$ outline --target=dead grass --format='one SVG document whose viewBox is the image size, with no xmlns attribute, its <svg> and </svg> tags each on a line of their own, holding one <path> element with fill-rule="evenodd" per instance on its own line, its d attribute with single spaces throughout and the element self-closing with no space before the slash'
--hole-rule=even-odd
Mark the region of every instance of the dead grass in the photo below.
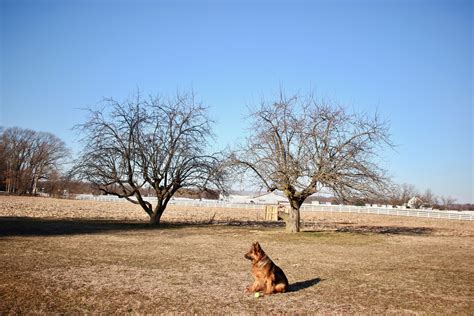
<svg viewBox="0 0 474 316">
<path fill-rule="evenodd" d="M 265 227 L 262 223 L 263 214 L 234 210 L 169 209 L 165 217 L 167 224 L 159 228 L 151 228 L 142 212 L 129 204 L 12 197 L 0 197 L 0 313 L 104 313 L 108 314 L 139 313 L 255 314 L 260 313 L 343 314 L 458 314 L 470 315 L 474 314 L 474 242 L 474 223 L 395 217 L 321 213 L 303 215 L 307 231 L 293 235 L 285 234 L 280 227 Z M 290 292 L 256 299 L 242 290 L 252 281 L 249 262 L 242 257 L 254 240 L 260 241 L 265 250 L 286 273 L 291 284 Z M 214 225 L 204 225 L 215 214 Z M 225 225 L 228 220 L 234 225 Z"/>
</svg>

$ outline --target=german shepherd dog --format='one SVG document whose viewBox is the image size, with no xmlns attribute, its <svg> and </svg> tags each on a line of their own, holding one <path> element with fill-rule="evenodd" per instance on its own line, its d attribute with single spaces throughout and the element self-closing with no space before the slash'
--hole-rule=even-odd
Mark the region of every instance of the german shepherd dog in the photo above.
<svg viewBox="0 0 474 316">
<path fill-rule="evenodd" d="M 252 261 L 252 274 L 255 279 L 254 283 L 246 288 L 246 291 L 251 292 L 263 292 L 267 295 L 275 293 L 283 293 L 287 291 L 288 287 L 288 280 L 281 268 L 278 267 L 265 253 L 258 242 L 254 242 L 250 250 L 246 253 L 244 257 Z"/>
</svg>

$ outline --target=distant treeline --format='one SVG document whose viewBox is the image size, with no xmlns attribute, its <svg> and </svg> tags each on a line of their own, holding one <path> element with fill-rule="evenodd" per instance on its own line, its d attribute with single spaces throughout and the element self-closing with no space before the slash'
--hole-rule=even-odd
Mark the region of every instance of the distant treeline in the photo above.
<svg viewBox="0 0 474 316">
<path fill-rule="evenodd" d="M 0 190 L 13 194 L 29 194 L 33 195 L 38 193 L 40 181 L 51 178 L 58 174 L 61 165 L 69 157 L 70 153 L 63 141 L 51 133 L 39 132 L 27 129 L 16 128 L 0 129 Z"/>
</svg>

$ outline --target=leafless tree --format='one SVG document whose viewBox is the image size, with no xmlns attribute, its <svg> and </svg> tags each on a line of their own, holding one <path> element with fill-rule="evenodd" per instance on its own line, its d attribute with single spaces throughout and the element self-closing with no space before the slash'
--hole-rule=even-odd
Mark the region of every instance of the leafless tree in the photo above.
<svg viewBox="0 0 474 316">
<path fill-rule="evenodd" d="M 379 204 L 385 204 L 389 205 L 394 206 L 402 205 L 400 198 L 400 188 L 399 184 L 391 183 L 387 185 L 386 194 L 380 198 L 379 202 L 381 203 Z"/>
<path fill-rule="evenodd" d="M 423 195 L 422 194 L 421 198 L 423 201 L 425 206 L 433 207 L 434 205 L 438 204 L 438 199 L 435 194 L 430 190 L 432 189 L 427 189 Z"/>
<path fill-rule="evenodd" d="M 401 205 L 408 203 L 409 200 L 414 197 L 419 195 L 418 191 L 415 186 L 411 184 L 403 183 L 403 184 L 399 186 L 399 191 L 398 189 L 399 197 L 399 202 L 397 202 Z"/>
<path fill-rule="evenodd" d="M 296 95 L 288 97 L 282 91 L 275 102 L 262 101 L 258 107 L 251 111 L 251 133 L 244 145 L 234 151 L 230 156 L 230 162 L 244 173 L 251 171 L 269 191 L 282 190 L 290 202 L 291 209 L 286 225 L 288 232 L 298 232 L 300 228 L 300 207 L 307 197 L 323 189 L 331 191 L 335 196 L 344 201 L 377 194 L 385 188 L 386 178 L 383 171 L 375 161 L 380 148 L 390 144 L 387 124 L 376 115 L 372 117 L 350 113 L 345 107 L 333 106 L 325 102 L 318 102 L 311 94 L 307 96 Z"/>
<path fill-rule="evenodd" d="M 101 110 L 89 110 L 89 119 L 77 128 L 83 136 L 84 148 L 71 173 L 94 184 L 104 193 L 118 196 L 141 206 L 149 216 L 151 224 L 159 224 L 162 215 L 171 198 L 178 189 L 186 187 L 198 187 L 221 186 L 223 173 L 218 156 L 206 153 L 209 140 L 212 136 L 211 123 L 207 115 L 207 109 L 195 99 L 194 93 L 178 93 L 174 98 L 150 97 L 144 100 L 140 95 L 120 103 L 113 99 L 104 100 Z M 142 194 L 147 188 L 154 190 L 157 200 L 155 205 L 145 199 Z"/>
<path fill-rule="evenodd" d="M 453 205 L 456 201 L 456 199 L 451 197 L 452 196 L 441 196 L 441 203 L 444 210 L 448 210 L 453 207 Z"/>
<path fill-rule="evenodd" d="M 51 133 L 41 132 L 14 127 L 3 130 L 0 135 L 0 156 L 3 161 L 1 167 L 2 181 L 6 191 L 10 193 L 27 194 L 36 194 L 39 180 L 47 178 L 48 174 L 55 170 L 57 170 L 69 155 L 69 151 L 63 141 Z"/>
</svg>

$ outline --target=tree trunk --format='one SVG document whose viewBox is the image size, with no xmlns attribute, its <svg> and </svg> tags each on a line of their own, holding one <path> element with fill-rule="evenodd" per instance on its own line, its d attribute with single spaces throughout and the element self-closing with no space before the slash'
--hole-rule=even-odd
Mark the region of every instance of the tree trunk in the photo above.
<svg viewBox="0 0 474 316">
<path fill-rule="evenodd" d="M 296 208 L 292 207 L 291 206 L 289 215 L 286 222 L 286 231 L 289 233 L 296 233 L 300 231 L 300 212 L 299 208 Z"/>
<path fill-rule="evenodd" d="M 158 210 L 154 212 L 150 215 L 150 224 L 153 225 L 158 226 L 160 223 L 161 217 L 164 211 Z"/>
<path fill-rule="evenodd" d="M 31 192 L 32 195 L 36 195 L 37 191 L 37 185 L 39 180 L 37 175 L 35 175 L 33 179 L 32 187 Z"/>
</svg>

